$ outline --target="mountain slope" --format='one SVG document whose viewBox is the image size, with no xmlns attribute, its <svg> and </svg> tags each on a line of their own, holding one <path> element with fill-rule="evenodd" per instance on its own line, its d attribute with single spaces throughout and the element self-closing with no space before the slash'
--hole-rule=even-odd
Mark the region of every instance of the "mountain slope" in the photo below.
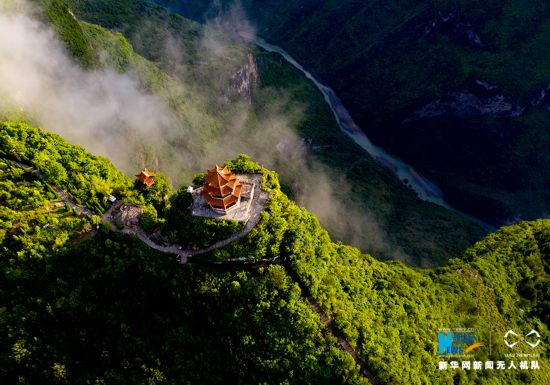
<svg viewBox="0 0 550 385">
<path fill-rule="evenodd" d="M 548 371 L 526 373 L 502 372 L 494 377 L 487 373 L 441 371 L 437 370 L 437 361 L 453 359 L 437 356 L 437 332 L 440 328 L 463 327 L 475 329 L 476 340 L 487 346 L 473 356 L 479 360 L 509 360 L 510 349 L 504 345 L 502 337 L 509 329 L 529 328 L 544 332 L 548 336 L 547 326 L 550 314 L 548 296 L 550 288 L 548 243 L 550 239 L 550 221 L 525 222 L 518 225 L 504 228 L 482 240 L 443 268 L 430 270 L 410 268 L 399 262 L 381 263 L 351 247 L 330 241 L 327 233 L 320 227 L 316 218 L 305 210 L 296 206 L 275 188 L 271 193 L 263 220 L 247 237 L 205 257 L 220 260 L 237 257 L 253 259 L 282 257 L 287 259 L 291 270 L 295 272 L 346 338 L 382 383 L 395 384 L 420 383 L 453 383 L 453 377 L 460 383 L 522 383 L 545 384 L 550 377 Z M 547 366 L 547 353 L 541 352 L 541 361 Z M 235 163 L 229 162 L 229 167 L 235 169 Z M 528 348 L 521 353 L 533 353 Z"/>
<path fill-rule="evenodd" d="M 174 259 L 150 250 L 136 238 L 110 233 L 106 224 L 95 232 L 96 218 L 78 218 L 63 204 L 59 205 L 57 196 L 46 183 L 11 161 L 14 153 L 4 150 L 18 124 L 7 123 L 0 126 L 0 182 L 2 189 L 0 204 L 0 282 L 0 342 L 5 348 L 0 353 L 0 378 L 3 383 L 79 383 L 94 382 L 117 383 L 218 383 L 223 380 L 235 383 L 253 383 L 270 378 L 291 383 L 364 384 L 350 356 L 338 349 L 335 339 L 325 331 L 317 317 L 301 299 L 299 288 L 291 282 L 279 265 L 251 272 L 243 271 L 227 272 L 214 268 L 177 265 Z M 22 158 L 48 175 L 59 166 L 72 178 L 82 176 L 108 186 L 110 181 L 102 178 L 106 171 L 95 167 L 103 161 L 41 130 L 25 127 L 26 131 L 43 137 L 39 142 L 53 144 L 48 150 L 38 149 L 43 155 L 55 159 L 58 151 L 80 155 L 78 165 L 71 158 L 61 157 L 59 163 L 42 165 L 33 159 Z M 89 193 L 95 188 L 71 190 L 71 196 Z M 83 202 L 92 210 L 95 206 L 93 200 Z M 115 168 L 107 161 L 105 168 L 111 172 Z M 128 196 L 139 194 L 128 186 Z"/>
<path fill-rule="evenodd" d="M 212 26 L 203 27 L 138 0 L 114 3 L 79 1 L 71 3 L 75 15 L 122 32 L 136 48 L 137 53 L 121 34 L 108 31 L 96 25 L 80 21 L 79 26 L 96 55 L 95 60 L 98 70 L 107 71 L 111 68 L 138 81 L 138 87 L 161 98 L 170 111 L 153 111 L 160 118 L 152 124 L 121 114 L 94 130 L 96 137 L 84 138 L 53 123 L 49 128 L 92 149 L 106 153 L 128 174 L 135 173 L 141 165 L 154 165 L 178 185 L 190 180 L 194 171 L 211 167 L 210 162 L 247 152 L 264 164 L 282 170 L 281 179 L 286 191 L 301 204 L 316 212 L 334 237 L 372 251 L 383 258 L 398 257 L 410 263 L 432 266 L 440 263 L 482 237 L 482 230 L 459 215 L 420 200 L 385 169 L 376 163 L 340 131 L 320 93 L 296 70 L 276 56 L 223 37 L 223 32 Z M 106 141 L 101 146 L 91 147 L 96 141 Z M 113 132 L 121 137 L 112 141 Z M 113 93 L 121 94 L 119 86 Z M 122 94 L 121 106 L 126 103 Z"/>
<path fill-rule="evenodd" d="M 336 91 L 358 124 L 376 142 L 412 164 L 440 186 L 449 202 L 459 208 L 497 225 L 519 218 L 536 218 L 548 212 L 550 177 L 545 166 L 548 162 L 547 152 L 542 150 L 549 145 L 547 88 L 550 80 L 550 72 L 545 64 L 550 54 L 548 47 L 550 24 L 548 4 L 517 0 L 478 2 L 467 0 L 457 1 L 400 1 L 390 3 L 375 0 L 364 2 L 351 1 L 297 2 L 272 0 L 240 2 L 258 29 L 259 35 L 283 47 Z M 200 20 L 226 11 L 233 2 L 163 1 L 156 1 Z"/>
<path fill-rule="evenodd" d="M 8 159 L 14 154 L 2 152 L 0 182 L 14 185 L 13 191 L 22 191 L 22 199 L 3 200 L 2 221 L 0 271 L 0 341 L 10 348 L 0 353 L 0 375 L 5 384 L 17 379 L 31 383 L 132 382 L 216 384 L 223 380 L 238 383 L 284 382 L 289 383 L 365 383 L 349 355 L 341 351 L 301 295 L 299 285 L 292 280 L 297 276 L 382 384 L 435 383 L 546 384 L 550 377 L 548 355 L 548 306 L 550 221 L 528 222 L 499 230 L 440 269 L 414 269 L 397 262 L 381 262 L 351 247 L 332 242 L 313 215 L 295 205 L 280 191 L 275 173 L 265 170 L 263 188 L 270 189 L 270 200 L 260 223 L 242 240 L 186 265 L 178 265 L 173 256 L 156 253 L 135 238 L 111 232 L 105 224 L 95 233 L 84 219 L 73 223 L 74 234 L 61 224 L 39 229 L 46 217 L 37 220 L 30 216 L 18 217 L 19 224 L 10 229 L 11 217 L 22 211 L 21 201 L 32 203 L 23 187 L 31 182 L 37 191 L 34 210 L 41 210 L 56 200 L 39 181 L 25 180 Z M 535 351 L 541 370 L 493 371 L 437 370 L 437 362 L 449 358 L 437 356 L 437 330 L 446 327 L 475 327 L 476 340 L 487 345 L 473 352 L 476 360 L 504 360 L 509 366 L 508 350 L 499 337 L 507 330 L 532 328 L 540 332 L 542 341 Z M 286 264 L 247 270 L 211 263 L 211 259 L 246 257 L 251 260 L 280 255 Z M 260 166 L 242 157 L 226 164 L 233 170 L 261 170 Z M 71 151 L 82 151 L 36 128 L 34 134 Z M 5 126 L 1 128 L 3 145 L 12 136 Z M 75 166 L 66 158 L 59 163 L 66 171 Z M 97 159 L 84 153 L 85 164 L 93 164 Z M 491 354 L 488 347 L 488 332 L 492 332 Z M 52 239 L 59 238 L 53 247 L 48 247 Z M 39 230 L 48 236 L 34 236 Z"/>
</svg>

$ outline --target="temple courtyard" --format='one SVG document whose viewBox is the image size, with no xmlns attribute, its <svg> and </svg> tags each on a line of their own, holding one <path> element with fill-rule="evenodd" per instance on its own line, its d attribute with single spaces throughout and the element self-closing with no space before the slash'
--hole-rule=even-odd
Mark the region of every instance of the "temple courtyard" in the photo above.
<svg viewBox="0 0 550 385">
<path fill-rule="evenodd" d="M 192 215 L 196 216 L 213 218 L 223 220 L 234 220 L 246 222 L 256 213 L 260 212 L 264 209 L 265 201 L 259 198 L 268 193 L 261 190 L 262 174 L 236 174 L 237 179 L 242 186 L 240 190 L 240 204 L 230 209 L 226 212 L 221 212 L 213 210 L 211 206 L 207 203 L 202 192 L 204 187 L 200 187 L 193 190 L 192 195 L 193 199 L 193 203 L 191 207 Z"/>
</svg>

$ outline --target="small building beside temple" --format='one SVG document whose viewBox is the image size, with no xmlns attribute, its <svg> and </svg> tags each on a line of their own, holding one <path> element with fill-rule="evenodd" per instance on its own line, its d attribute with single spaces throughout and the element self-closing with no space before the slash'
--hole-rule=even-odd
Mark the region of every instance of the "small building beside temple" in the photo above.
<svg viewBox="0 0 550 385">
<path fill-rule="evenodd" d="M 219 167 L 217 164 L 213 169 L 207 170 L 207 175 L 206 175 L 201 194 L 205 201 L 213 211 L 220 213 L 226 213 L 234 209 L 238 208 L 241 202 L 241 195 L 242 185 L 237 178 L 237 176 L 225 167 Z"/>
<path fill-rule="evenodd" d="M 156 175 L 146 168 L 144 168 L 141 172 L 141 173 L 135 175 L 138 180 L 142 182 L 142 184 L 148 187 L 152 186 L 154 183 L 154 176 Z"/>
</svg>

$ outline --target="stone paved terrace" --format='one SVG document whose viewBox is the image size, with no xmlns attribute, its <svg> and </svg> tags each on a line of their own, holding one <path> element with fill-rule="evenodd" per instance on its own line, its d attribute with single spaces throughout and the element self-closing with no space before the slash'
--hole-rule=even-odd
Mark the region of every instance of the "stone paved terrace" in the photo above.
<svg viewBox="0 0 550 385">
<path fill-rule="evenodd" d="M 213 218 L 223 220 L 234 220 L 247 222 L 252 215 L 259 210 L 263 210 L 263 205 L 260 201 L 262 174 L 236 174 L 237 178 L 243 185 L 241 196 L 241 202 L 238 208 L 229 211 L 228 213 L 224 214 L 213 211 L 201 195 L 202 187 L 194 190 L 192 194 L 193 198 L 192 211 L 192 215 Z"/>
</svg>

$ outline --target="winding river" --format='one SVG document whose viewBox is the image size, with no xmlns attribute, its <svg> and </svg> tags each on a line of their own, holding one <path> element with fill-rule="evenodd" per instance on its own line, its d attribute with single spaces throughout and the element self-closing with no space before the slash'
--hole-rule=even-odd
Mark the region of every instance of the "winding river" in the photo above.
<svg viewBox="0 0 550 385">
<path fill-rule="evenodd" d="M 288 62 L 303 73 L 309 79 L 310 79 L 323 95 L 325 100 L 330 107 L 341 130 L 365 150 L 380 164 L 394 173 L 397 178 L 414 190 L 420 199 L 437 204 L 443 207 L 459 213 L 476 223 L 488 231 L 495 230 L 492 226 L 472 216 L 454 208 L 444 201 L 442 191 L 432 182 L 423 176 L 410 165 L 379 147 L 373 144 L 363 131 L 355 124 L 348 111 L 343 105 L 340 99 L 331 88 L 321 83 L 308 71 L 282 48 L 268 43 L 264 40 L 258 37 L 251 38 L 243 35 L 244 38 L 267 51 L 276 53 L 280 55 Z"/>
<path fill-rule="evenodd" d="M 304 74 L 307 78 L 311 80 L 323 95 L 325 100 L 331 109 L 341 130 L 351 138 L 364 149 L 380 164 L 390 170 L 402 181 L 403 181 L 413 189 L 421 199 L 434 203 L 449 209 L 453 209 L 444 201 L 442 191 L 433 183 L 419 173 L 411 166 L 372 143 L 362 130 L 355 124 L 348 111 L 343 105 L 341 101 L 331 88 L 321 83 L 308 71 L 291 56 L 281 48 L 268 43 L 262 39 L 255 37 L 254 43 L 267 51 L 279 54 L 287 61 Z"/>
</svg>

